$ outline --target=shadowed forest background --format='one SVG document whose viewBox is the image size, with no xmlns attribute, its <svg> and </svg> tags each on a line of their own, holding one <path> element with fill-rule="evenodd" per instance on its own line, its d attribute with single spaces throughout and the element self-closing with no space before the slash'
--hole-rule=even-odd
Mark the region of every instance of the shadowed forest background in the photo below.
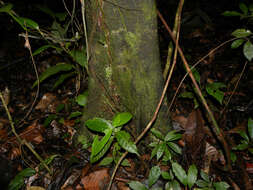
<svg viewBox="0 0 253 190">
<path fill-rule="evenodd" d="M 60 189 L 64 190 L 79 189 L 98 190 L 107 189 L 132 190 L 161 189 L 252 189 L 253 161 L 252 157 L 253 127 L 253 67 L 252 63 L 253 53 L 252 37 L 253 25 L 253 4 L 250 0 L 216 1 L 207 1 L 203 0 L 191 1 L 154 0 L 131 1 L 119 0 L 61 1 L 15 1 L 0 1 L 0 136 L 0 188 L 13 190 L 24 189 Z"/>
</svg>

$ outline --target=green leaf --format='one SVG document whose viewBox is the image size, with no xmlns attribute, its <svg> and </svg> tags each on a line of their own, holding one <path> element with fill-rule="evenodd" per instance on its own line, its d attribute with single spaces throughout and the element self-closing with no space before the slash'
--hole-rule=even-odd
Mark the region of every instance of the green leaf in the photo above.
<svg viewBox="0 0 253 190">
<path fill-rule="evenodd" d="M 13 5 L 14 4 L 9 3 L 7 4 L 3 5 L 5 6 L 0 7 L 0 14 L 1 12 L 10 13 L 11 9 L 12 11 Z"/>
<path fill-rule="evenodd" d="M 175 175 L 180 181 L 180 182 L 186 186 L 187 184 L 187 176 L 185 171 L 178 163 L 174 162 L 172 164 L 172 169 Z"/>
<path fill-rule="evenodd" d="M 45 45 L 43 46 L 42 46 L 36 50 L 34 52 L 32 55 L 35 56 L 39 54 L 49 48 L 55 48 L 55 46 L 51 45 Z"/>
<path fill-rule="evenodd" d="M 92 144 L 92 149 L 91 156 L 93 157 L 97 155 L 102 150 L 109 140 L 112 134 L 112 129 L 109 129 L 105 131 L 105 135 L 101 140 L 101 141 L 98 140 L 98 136 L 95 136 L 95 138 Z"/>
<path fill-rule="evenodd" d="M 225 182 L 216 182 L 213 184 L 216 190 L 222 190 L 227 189 L 231 186 L 229 185 Z"/>
<path fill-rule="evenodd" d="M 245 16 L 246 15 L 248 14 L 248 7 L 243 3 L 239 3 L 239 7 Z"/>
<path fill-rule="evenodd" d="M 36 171 L 34 169 L 30 168 L 27 168 L 18 173 L 15 177 L 10 183 L 8 187 L 8 190 L 19 190 L 24 184 L 24 179 L 25 177 L 29 177 L 36 174 Z"/>
<path fill-rule="evenodd" d="M 76 61 L 79 65 L 83 67 L 87 67 L 87 59 L 85 50 L 72 50 L 71 52 L 70 50 L 70 54 L 74 61 Z"/>
<path fill-rule="evenodd" d="M 52 155 L 45 159 L 44 162 L 46 165 L 49 165 L 55 158 L 59 156 L 58 154 L 53 154 L 55 155 Z M 44 168 L 44 164 L 40 163 L 39 168 L 39 170 L 42 170 Z"/>
<path fill-rule="evenodd" d="M 97 162 L 98 160 L 102 158 L 111 146 L 112 143 L 114 138 L 112 135 L 109 140 L 102 150 L 96 155 L 92 155 L 90 159 L 90 162 L 93 163 Z"/>
<path fill-rule="evenodd" d="M 65 105 L 66 104 L 61 103 L 63 104 L 59 104 L 56 108 L 56 113 L 58 113 L 62 111 L 64 109 Z"/>
<path fill-rule="evenodd" d="M 165 190 L 181 190 L 180 183 L 179 185 L 178 181 L 174 180 L 170 182 L 167 182 L 165 186 Z"/>
<path fill-rule="evenodd" d="M 245 57 L 250 61 L 252 60 L 253 56 L 253 46 L 251 42 L 249 41 L 248 41 L 244 44 L 243 48 L 243 52 Z"/>
<path fill-rule="evenodd" d="M 238 38 L 247 37 L 253 34 L 252 33 L 250 30 L 242 29 L 237 29 L 233 32 L 232 33 L 231 35 L 237 37 Z"/>
<path fill-rule="evenodd" d="M 157 154 L 156 152 L 157 158 L 158 161 L 164 153 L 164 152 L 167 147 L 166 148 L 166 144 L 167 143 L 163 142 L 162 143 L 158 145 Z"/>
<path fill-rule="evenodd" d="M 77 74 L 75 73 L 77 72 L 69 72 L 71 73 L 61 74 L 60 76 L 56 82 L 55 83 L 53 87 L 53 89 L 57 88 L 58 86 L 62 84 L 65 80 Z"/>
<path fill-rule="evenodd" d="M 167 142 L 167 145 L 175 152 L 179 154 L 183 153 L 182 152 L 181 148 L 176 144 L 172 142 Z"/>
<path fill-rule="evenodd" d="M 232 151 L 230 153 L 231 160 L 234 164 L 237 158 L 236 154 Z"/>
<path fill-rule="evenodd" d="M 47 127 L 53 120 L 57 119 L 57 116 L 54 114 L 52 114 L 48 116 L 45 120 L 43 124 L 43 126 Z"/>
<path fill-rule="evenodd" d="M 69 71 L 74 68 L 73 67 L 71 64 L 61 63 L 60 63 L 56 65 L 48 68 L 47 70 L 40 75 L 39 80 L 40 82 L 44 82 L 43 81 L 51 76 L 64 71 Z M 32 88 L 33 88 L 38 84 L 38 80 L 33 84 Z"/>
<path fill-rule="evenodd" d="M 28 18 L 20 17 L 16 17 L 16 19 L 15 19 L 21 26 L 25 28 L 28 27 L 34 29 L 39 30 L 39 26 L 38 23 L 37 23 L 34 21 Z"/>
<path fill-rule="evenodd" d="M 82 112 L 78 111 L 74 112 L 73 112 L 69 115 L 68 119 L 70 119 L 78 117 L 82 115 Z"/>
<path fill-rule="evenodd" d="M 236 11 L 225 11 L 225 12 L 221 14 L 224 16 L 242 16 L 242 14 Z"/>
<path fill-rule="evenodd" d="M 182 135 L 176 132 L 178 131 L 174 130 L 169 132 L 168 131 L 167 135 L 166 135 L 164 140 L 167 142 L 168 141 L 174 141 L 180 139 L 181 139 Z"/>
<path fill-rule="evenodd" d="M 225 84 L 218 82 L 214 82 L 212 83 L 208 83 L 206 86 L 206 90 L 208 94 L 212 96 L 213 96 L 221 105 L 224 97 L 224 92 L 223 92 L 219 89 L 227 87 L 226 86 Z"/>
<path fill-rule="evenodd" d="M 112 125 L 115 127 L 121 126 L 125 124 L 130 121 L 132 117 L 131 113 L 127 112 L 122 112 L 124 113 L 120 113 L 116 114 L 112 121 Z"/>
<path fill-rule="evenodd" d="M 102 159 L 102 160 L 99 164 L 99 166 L 106 166 L 110 165 L 113 161 L 113 157 L 106 157 Z"/>
<path fill-rule="evenodd" d="M 173 179 L 173 175 L 172 177 L 169 172 L 167 172 L 163 171 L 162 173 L 161 171 L 161 175 L 163 179 L 168 180 L 172 180 Z"/>
<path fill-rule="evenodd" d="M 153 149 L 151 153 L 151 158 L 149 159 L 152 159 L 156 154 L 157 156 L 157 152 L 160 144 L 157 144 Z"/>
<path fill-rule="evenodd" d="M 124 131 L 118 131 L 115 136 L 117 140 L 117 141 L 122 148 L 131 153 L 134 153 L 138 155 L 139 157 L 138 151 L 137 153 L 137 148 L 135 144 L 129 139 L 131 138 L 129 133 L 128 133 Z"/>
<path fill-rule="evenodd" d="M 186 98 L 194 99 L 192 98 L 194 98 L 194 94 L 191 92 L 184 92 L 180 94 L 179 97 Z"/>
<path fill-rule="evenodd" d="M 197 186 L 202 188 L 207 187 L 208 187 L 209 183 L 209 182 L 202 180 L 197 180 L 196 182 Z"/>
<path fill-rule="evenodd" d="M 206 174 L 202 169 L 200 173 L 202 179 L 207 182 L 210 183 L 209 177 L 208 174 Z"/>
<path fill-rule="evenodd" d="M 112 126 L 110 122 L 104 119 L 100 118 L 92 118 L 94 119 L 87 120 L 85 123 L 85 124 L 90 130 L 98 132 L 103 132 L 104 134 L 105 130 L 106 130 L 111 128 L 112 130 Z"/>
<path fill-rule="evenodd" d="M 156 182 L 159 178 L 161 174 L 161 171 L 159 166 L 153 166 L 150 171 L 148 179 L 148 185 L 150 188 L 153 184 L 157 183 Z"/>
<path fill-rule="evenodd" d="M 237 145 L 238 146 L 231 148 L 234 150 L 246 150 L 247 149 L 249 145 L 248 142 L 244 141 L 242 141 L 241 144 Z"/>
<path fill-rule="evenodd" d="M 121 164 L 122 166 L 126 167 L 130 167 L 131 165 L 127 159 L 124 159 Z"/>
<path fill-rule="evenodd" d="M 132 181 L 129 183 L 127 184 L 129 185 L 131 189 L 136 190 L 148 190 L 148 188 L 145 188 L 147 187 L 143 184 L 137 181 Z"/>
<path fill-rule="evenodd" d="M 246 132 L 244 131 L 239 131 L 240 136 L 241 136 L 248 144 L 250 140 Z"/>
<path fill-rule="evenodd" d="M 248 131 L 251 141 L 253 140 L 253 122 L 252 118 L 249 118 L 248 121 Z"/>
<path fill-rule="evenodd" d="M 195 183 L 197 179 L 198 170 L 197 169 L 195 165 L 191 165 L 188 171 L 187 180 L 188 186 L 190 190 L 191 188 Z"/>
<path fill-rule="evenodd" d="M 159 139 L 163 141 L 164 139 L 164 137 L 162 133 L 154 128 L 152 128 L 151 131 L 154 136 Z"/>
<path fill-rule="evenodd" d="M 83 106 L 85 106 L 87 103 L 88 95 L 88 91 L 86 90 L 85 92 L 77 96 L 76 101 L 78 104 L 78 105 Z"/>
<path fill-rule="evenodd" d="M 233 49 L 237 48 L 242 45 L 245 40 L 246 39 L 238 39 L 234 41 L 233 42 L 231 45 L 232 50 Z"/>
<path fill-rule="evenodd" d="M 167 162 L 167 161 L 171 160 L 172 156 L 168 148 L 166 147 L 164 152 L 163 161 Z"/>
</svg>

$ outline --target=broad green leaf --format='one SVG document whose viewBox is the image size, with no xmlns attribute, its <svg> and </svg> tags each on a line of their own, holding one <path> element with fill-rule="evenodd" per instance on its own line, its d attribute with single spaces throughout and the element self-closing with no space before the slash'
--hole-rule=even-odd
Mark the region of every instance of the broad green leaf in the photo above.
<svg viewBox="0 0 253 190">
<path fill-rule="evenodd" d="M 42 46 L 36 50 L 34 51 L 32 55 L 35 56 L 39 54 L 49 48 L 55 48 L 55 46 L 51 45 L 45 45 L 43 46 Z"/>
<path fill-rule="evenodd" d="M 250 140 L 246 132 L 244 131 L 239 131 L 240 136 L 241 136 L 248 144 Z"/>
<path fill-rule="evenodd" d="M 207 182 L 210 183 L 210 180 L 208 174 L 206 174 L 202 169 L 200 173 L 202 179 Z"/>
<path fill-rule="evenodd" d="M 224 92 L 223 92 L 219 89 L 227 87 L 226 86 L 225 84 L 218 82 L 214 82 L 212 83 L 208 83 L 206 86 L 206 90 L 208 94 L 212 96 L 213 96 L 221 105 L 224 97 Z"/>
<path fill-rule="evenodd" d="M 55 15 L 54 11 L 53 11 L 46 6 L 38 5 L 35 7 L 37 8 L 41 11 L 47 14 L 53 18 L 54 19 L 55 19 Z"/>
<path fill-rule="evenodd" d="M 248 121 L 248 131 L 251 141 L 253 140 L 253 122 L 252 118 L 249 118 Z"/>
<path fill-rule="evenodd" d="M 72 112 L 69 116 L 68 119 L 70 119 L 78 117 L 82 115 L 82 112 L 78 111 L 74 111 L 76 112 Z"/>
<path fill-rule="evenodd" d="M 244 44 L 243 48 L 243 52 L 245 57 L 250 61 L 252 60 L 253 56 L 253 46 L 251 42 L 249 41 L 248 41 Z"/>
<path fill-rule="evenodd" d="M 232 33 L 231 35 L 237 37 L 238 38 L 247 37 L 253 34 L 252 33 L 250 30 L 242 29 L 237 29 L 233 32 Z"/>
<path fill-rule="evenodd" d="M 57 116 L 54 114 L 52 114 L 48 116 L 45 120 L 43 124 L 43 126 L 47 127 L 53 120 L 57 119 Z"/>
<path fill-rule="evenodd" d="M 71 64 L 61 63 L 60 63 L 54 66 L 50 67 L 40 75 L 39 80 L 41 82 L 42 82 L 46 79 L 58 73 L 66 71 L 69 71 L 74 68 L 73 67 Z M 33 84 L 32 88 L 33 88 L 38 84 L 38 80 Z"/>
<path fill-rule="evenodd" d="M 166 147 L 164 152 L 163 161 L 167 161 L 166 162 L 170 160 L 171 160 L 172 156 L 170 151 L 169 150 L 167 146 Z"/>
<path fill-rule="evenodd" d="M 114 138 L 112 135 L 111 137 L 107 143 L 104 147 L 97 155 L 91 156 L 90 161 L 91 163 L 95 163 L 96 162 L 103 157 L 108 150 L 110 148 Z"/>
<path fill-rule="evenodd" d="M 234 150 L 243 150 L 247 149 L 249 145 L 247 141 L 242 141 L 241 144 L 237 145 L 238 146 L 231 148 Z"/>
<path fill-rule="evenodd" d="M 224 190 L 229 188 L 231 186 L 229 185 L 225 182 L 216 182 L 213 184 L 216 190 Z"/>
<path fill-rule="evenodd" d="M 112 125 L 115 127 L 121 126 L 125 124 L 130 121 L 132 117 L 131 113 L 127 112 L 122 112 L 124 113 L 120 113 L 116 114 L 112 121 Z"/>
<path fill-rule="evenodd" d="M 129 183 L 128 184 L 132 190 L 148 190 L 148 188 L 145 188 L 147 187 L 143 184 L 137 181 L 132 181 Z"/>
<path fill-rule="evenodd" d="M 103 132 L 104 134 L 105 130 L 112 128 L 112 126 L 110 122 L 104 119 L 100 118 L 92 118 L 94 119 L 87 120 L 85 123 L 85 124 L 90 130 L 98 132 Z"/>
<path fill-rule="evenodd" d="M 157 144 L 153 149 L 151 153 L 151 158 L 149 159 L 152 159 L 156 154 L 157 156 L 157 152 L 160 144 Z"/>
<path fill-rule="evenodd" d="M 161 140 L 164 140 L 164 137 L 162 133 L 154 128 L 152 128 L 151 131 L 153 135 L 157 138 Z"/>
<path fill-rule="evenodd" d="M 187 184 L 187 176 L 185 171 L 182 167 L 182 166 L 175 162 L 173 162 L 172 165 L 172 169 L 175 175 L 179 180 L 180 182 L 186 186 Z"/>
<path fill-rule="evenodd" d="M 69 72 L 71 73 L 61 74 L 60 76 L 56 82 L 55 83 L 53 87 L 53 89 L 57 88 L 58 86 L 62 84 L 65 80 L 77 74 L 74 72 Z"/>
<path fill-rule="evenodd" d="M 29 177 L 36 174 L 36 171 L 34 169 L 30 168 L 27 168 L 18 173 L 15 177 L 10 183 L 8 187 L 8 190 L 19 190 L 24 184 L 24 179 L 25 177 Z"/>
<path fill-rule="evenodd" d="M 236 11 L 225 11 L 225 12 L 221 14 L 224 16 L 242 16 L 242 14 Z"/>
<path fill-rule="evenodd" d="M 19 24 L 25 28 L 27 27 L 38 30 L 39 28 L 38 22 L 37 24 L 35 21 L 34 21 L 28 18 L 20 17 L 16 17 L 17 20 L 16 20 Z"/>
<path fill-rule="evenodd" d="M 131 153 L 134 153 L 138 155 L 139 157 L 138 151 L 137 153 L 137 148 L 135 144 L 129 139 L 131 138 L 129 133 L 128 133 L 124 131 L 120 131 L 118 132 L 117 132 L 115 136 L 117 140 L 117 141 L 122 148 Z"/>
<path fill-rule="evenodd" d="M 72 50 L 70 53 L 70 54 L 74 61 L 76 61 L 79 65 L 83 67 L 87 67 L 87 59 L 85 50 Z"/>
<path fill-rule="evenodd" d="M 1 12 L 10 13 L 11 9 L 12 11 L 13 4 L 9 3 L 7 4 L 3 5 L 5 6 L 0 7 L 0 14 Z"/>
<path fill-rule="evenodd" d="M 163 142 L 162 143 L 158 145 L 157 154 L 156 152 L 157 158 L 158 161 L 162 156 L 163 155 L 165 150 L 167 147 L 166 148 L 166 144 L 167 143 Z"/>
<path fill-rule="evenodd" d="M 202 180 L 197 180 L 196 182 L 197 186 L 202 188 L 207 187 L 208 187 L 209 183 L 209 182 Z"/>
<path fill-rule="evenodd" d="M 232 50 L 233 49 L 237 48 L 245 42 L 245 39 L 238 39 L 234 41 L 233 42 L 231 45 Z"/>
<path fill-rule="evenodd" d="M 124 159 L 121 164 L 122 166 L 126 167 L 130 167 L 131 165 L 127 159 Z"/>
<path fill-rule="evenodd" d="M 178 181 L 174 180 L 170 182 L 167 182 L 165 186 L 165 190 L 181 190 L 180 183 L 179 185 Z"/>
<path fill-rule="evenodd" d="M 187 181 L 189 189 L 191 189 L 191 188 L 195 183 L 197 179 L 198 170 L 197 169 L 195 165 L 191 165 L 188 171 L 187 177 Z"/>
<path fill-rule="evenodd" d="M 179 154 L 183 153 L 182 152 L 181 148 L 176 144 L 172 142 L 167 142 L 167 145 L 175 152 Z"/>
<path fill-rule="evenodd" d="M 248 7 L 243 3 L 239 3 L 239 7 L 245 16 L 246 15 L 248 14 Z"/>
<path fill-rule="evenodd" d="M 113 157 L 106 157 L 102 159 L 102 160 L 99 164 L 99 166 L 106 166 L 110 165 L 113 161 Z"/>
<path fill-rule="evenodd" d="M 167 172 L 163 171 L 162 173 L 161 171 L 161 175 L 163 179 L 168 180 L 172 180 L 173 179 L 173 175 L 172 177 L 169 172 Z"/>
<path fill-rule="evenodd" d="M 83 106 L 85 106 L 87 103 L 88 95 L 88 91 L 85 91 L 85 92 L 77 96 L 76 101 L 78 104 L 78 105 Z"/>
<path fill-rule="evenodd" d="M 169 132 L 168 131 L 167 135 L 166 135 L 164 140 L 167 142 L 168 141 L 174 141 L 180 139 L 181 139 L 182 135 L 176 132 L 178 131 L 174 130 Z"/>
<path fill-rule="evenodd" d="M 93 157 L 97 155 L 102 150 L 109 140 L 112 134 L 112 129 L 109 129 L 105 131 L 105 135 L 101 140 L 101 141 L 98 140 L 98 136 L 96 136 L 93 142 L 92 146 L 92 150 L 91 154 Z"/>
<path fill-rule="evenodd" d="M 152 142 L 148 145 L 151 147 L 155 147 L 159 144 L 156 142 Z"/>
<path fill-rule="evenodd" d="M 236 154 L 232 151 L 230 153 L 231 160 L 234 164 L 237 158 Z"/>
<path fill-rule="evenodd" d="M 150 171 L 148 179 L 148 185 L 150 188 L 153 184 L 157 183 L 156 182 L 159 178 L 161 174 L 161 171 L 159 166 L 153 166 Z"/>
</svg>

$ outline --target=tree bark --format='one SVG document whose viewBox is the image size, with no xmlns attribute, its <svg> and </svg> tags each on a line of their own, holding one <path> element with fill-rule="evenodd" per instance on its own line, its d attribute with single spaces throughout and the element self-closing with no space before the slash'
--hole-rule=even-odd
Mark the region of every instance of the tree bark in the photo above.
<svg viewBox="0 0 253 190">
<path fill-rule="evenodd" d="M 86 14 L 87 23 L 88 41 L 90 57 L 88 66 L 89 68 L 89 88 L 88 103 L 84 110 L 83 121 L 95 117 L 101 117 L 110 120 L 118 112 L 129 111 L 134 117 L 130 125 L 132 135 L 137 136 L 143 129 L 152 117 L 161 95 L 163 86 L 163 80 L 160 62 L 158 38 L 157 33 L 157 21 L 155 1 L 151 0 L 92 0 L 87 1 Z M 165 100 L 154 126 L 164 133 L 171 129 L 170 120 L 166 107 L 166 102 Z M 89 139 L 86 127 L 83 125 L 78 134 L 78 142 Z"/>
</svg>

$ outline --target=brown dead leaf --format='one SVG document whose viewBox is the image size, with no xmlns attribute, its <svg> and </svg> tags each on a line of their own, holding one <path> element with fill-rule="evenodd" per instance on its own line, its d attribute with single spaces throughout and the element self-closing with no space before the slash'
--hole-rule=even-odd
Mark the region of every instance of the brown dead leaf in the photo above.
<svg viewBox="0 0 253 190">
<path fill-rule="evenodd" d="M 85 186 L 85 190 L 100 190 L 104 189 L 109 182 L 110 178 L 109 173 L 109 168 L 103 168 L 103 169 L 95 171 L 89 174 L 89 175 L 82 178 L 80 184 L 81 182 L 81 185 L 77 185 L 76 189 L 79 190 L 80 190 L 84 189 Z"/>
<path fill-rule="evenodd" d="M 130 190 L 130 188 L 125 184 L 127 183 L 122 182 L 118 182 L 117 184 L 118 190 Z"/>
<path fill-rule="evenodd" d="M 43 96 L 35 108 L 37 110 L 41 110 L 39 111 L 44 112 L 55 113 L 56 111 L 56 109 L 59 104 L 59 101 L 58 101 L 56 96 L 50 93 L 47 93 L 43 95 Z"/>
</svg>

